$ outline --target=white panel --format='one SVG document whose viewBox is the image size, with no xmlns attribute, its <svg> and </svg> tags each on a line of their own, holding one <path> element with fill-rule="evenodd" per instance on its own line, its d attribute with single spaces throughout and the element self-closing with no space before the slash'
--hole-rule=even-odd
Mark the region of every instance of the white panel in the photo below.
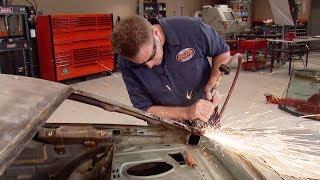
<svg viewBox="0 0 320 180">
<path fill-rule="evenodd" d="M 289 6 L 288 0 L 269 0 L 273 16 L 275 23 L 275 24 L 280 25 L 292 25 L 293 27 L 294 23 L 291 14 Z"/>
</svg>

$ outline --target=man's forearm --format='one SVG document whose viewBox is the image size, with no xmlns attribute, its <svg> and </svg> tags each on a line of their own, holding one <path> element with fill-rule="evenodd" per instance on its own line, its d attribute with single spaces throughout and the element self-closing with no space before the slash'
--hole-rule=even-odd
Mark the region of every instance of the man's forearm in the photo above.
<svg viewBox="0 0 320 180">
<path fill-rule="evenodd" d="M 167 119 L 182 120 L 186 120 L 190 119 L 188 111 L 189 113 L 188 107 L 175 107 L 157 106 L 152 106 L 146 111 L 150 113 L 151 113 L 160 117 L 169 118 Z"/>
<path fill-rule="evenodd" d="M 226 52 L 226 53 L 221 54 L 217 56 L 212 59 L 212 65 L 211 78 L 216 78 L 219 76 L 220 70 L 219 72 L 219 68 L 222 64 L 226 64 L 230 61 L 231 57 L 230 52 Z"/>
</svg>

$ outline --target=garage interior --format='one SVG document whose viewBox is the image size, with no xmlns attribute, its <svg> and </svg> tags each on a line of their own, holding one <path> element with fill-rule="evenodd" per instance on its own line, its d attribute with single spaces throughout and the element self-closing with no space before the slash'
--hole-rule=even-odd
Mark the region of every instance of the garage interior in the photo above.
<svg viewBox="0 0 320 180">
<path fill-rule="evenodd" d="M 315 113 L 315 119 L 306 119 L 302 116 L 293 118 L 292 114 L 282 111 L 280 116 L 274 111 L 279 111 L 278 106 L 279 102 L 269 103 L 264 96 L 268 93 L 283 98 L 293 72 L 297 70 L 311 69 L 320 71 L 320 29 L 319 25 L 320 13 L 320 0 L 290 0 L 286 1 L 266 0 L 179 0 L 175 1 L 163 0 L 79 0 L 0 0 L 0 74 L 11 74 L 18 78 L 24 76 L 66 84 L 78 89 L 113 100 L 126 105 L 132 106 L 121 72 L 118 66 L 118 55 L 114 52 L 110 38 L 113 29 L 125 18 L 137 14 L 147 18 L 168 18 L 176 16 L 200 17 L 207 24 L 217 31 L 230 47 L 231 56 L 241 52 L 243 59 L 238 80 L 221 123 L 227 125 L 232 121 L 238 121 L 235 125 L 239 128 L 262 128 L 271 127 L 279 129 L 289 129 L 302 126 L 320 133 L 319 113 Z M 149 126 L 146 122 L 133 117 L 112 112 L 107 112 L 95 107 L 67 99 L 53 114 L 46 123 L 82 123 Z M 238 64 L 236 61 L 228 64 L 231 68 L 231 74 L 224 77 L 218 89 L 222 103 L 226 98 L 236 72 Z M 316 159 L 312 168 L 320 167 L 320 160 Z M 314 173 L 311 178 L 320 178 L 320 173 Z M 318 146 L 315 156 L 320 157 L 320 150 Z M 319 144 L 319 134 L 315 138 Z M 231 12 L 230 16 L 223 12 Z"/>
</svg>

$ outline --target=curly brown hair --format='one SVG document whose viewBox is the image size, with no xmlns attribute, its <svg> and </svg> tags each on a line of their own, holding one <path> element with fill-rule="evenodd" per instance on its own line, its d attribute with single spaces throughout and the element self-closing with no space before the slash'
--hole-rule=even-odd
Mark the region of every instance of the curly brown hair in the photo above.
<svg viewBox="0 0 320 180">
<path fill-rule="evenodd" d="M 116 26 L 113 32 L 111 37 L 112 45 L 116 52 L 121 56 L 126 58 L 131 59 L 135 58 L 141 46 L 142 45 L 152 40 L 152 26 L 146 19 L 141 16 L 136 15 L 127 18 L 123 20 L 120 24 Z"/>
</svg>

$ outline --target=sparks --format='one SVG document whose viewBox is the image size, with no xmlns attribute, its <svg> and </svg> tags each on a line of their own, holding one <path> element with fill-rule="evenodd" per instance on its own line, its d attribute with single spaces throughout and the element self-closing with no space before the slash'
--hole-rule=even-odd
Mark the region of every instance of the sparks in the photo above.
<svg viewBox="0 0 320 180">
<path fill-rule="evenodd" d="M 117 78 L 119 78 L 119 76 L 113 73 L 112 74 L 112 70 L 103 64 L 97 61 L 95 62 L 102 66 L 110 72 L 112 76 L 113 76 Z"/>
<path fill-rule="evenodd" d="M 188 90 L 187 93 L 186 97 L 189 101 L 191 99 L 192 95 L 193 92 L 191 90 L 190 94 Z"/>
<path fill-rule="evenodd" d="M 170 87 L 167 85 L 166 86 L 169 91 L 172 91 Z"/>
<path fill-rule="evenodd" d="M 228 129 L 224 128 L 218 129 L 214 129 L 210 128 L 205 131 L 205 136 L 217 143 L 224 149 L 227 149 L 243 156 L 253 164 L 260 162 L 261 163 L 266 163 L 266 167 L 270 167 L 271 169 L 266 168 L 267 170 L 275 171 L 282 176 L 290 176 L 302 178 L 320 178 L 320 157 L 315 154 L 320 153 L 319 140 L 312 138 L 314 134 L 306 133 L 306 129 L 300 128 L 295 128 L 283 130 L 280 130 L 275 127 L 270 127 L 263 129 Z"/>
<path fill-rule="evenodd" d="M 269 76 L 274 74 L 279 72 L 276 70 L 272 71 L 274 72 L 268 73 Z"/>
<path fill-rule="evenodd" d="M 97 81 L 99 82 L 110 87 L 111 85 L 110 84 L 103 81 L 99 81 L 101 80 Z"/>
</svg>

